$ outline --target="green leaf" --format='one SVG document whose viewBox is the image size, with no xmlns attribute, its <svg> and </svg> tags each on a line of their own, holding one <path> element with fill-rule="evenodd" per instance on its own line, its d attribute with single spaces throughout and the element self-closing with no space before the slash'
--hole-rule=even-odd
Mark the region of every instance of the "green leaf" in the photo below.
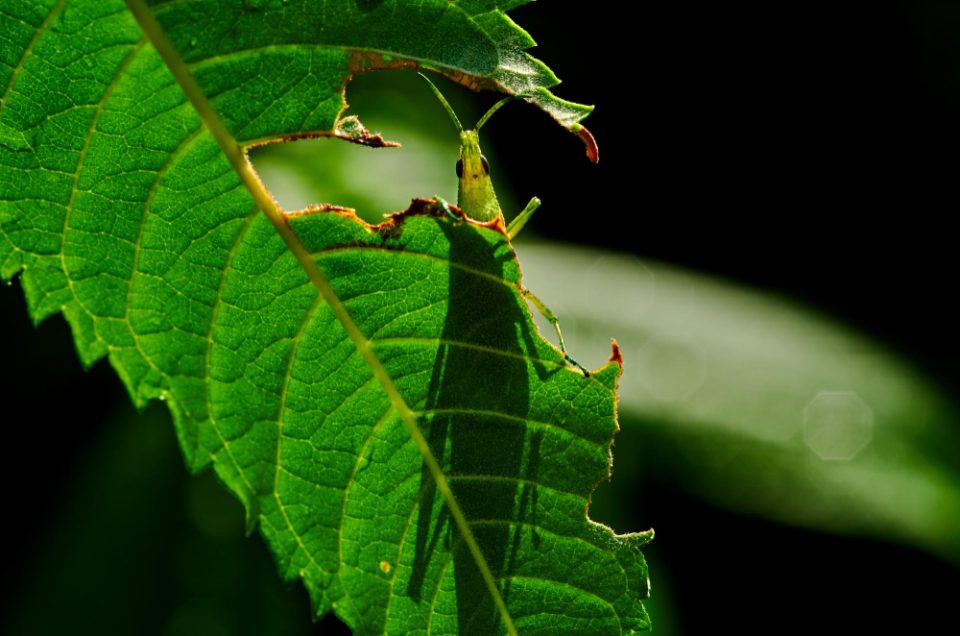
<svg viewBox="0 0 960 636">
<path fill-rule="evenodd" d="M 451 218 L 424 201 L 377 227 L 368 226 L 348 212 L 311 210 L 287 215 L 274 204 L 243 155 L 251 145 L 298 135 L 344 136 L 371 145 L 381 141 L 341 117 L 344 85 L 353 73 L 380 68 L 429 67 L 470 86 L 523 94 L 575 133 L 589 108 L 566 104 L 547 91 L 557 78 L 523 51 L 533 41 L 502 13 L 518 2 L 208 2 L 172 0 L 147 8 L 137 2 L 85 0 L 20 3 L 1 0 L 0 46 L 0 276 L 19 274 L 35 321 L 61 311 L 69 322 L 85 365 L 107 356 L 138 406 L 155 397 L 167 401 L 188 466 L 197 471 L 209 463 L 246 508 L 250 527 L 258 521 L 287 579 L 302 577 L 319 616 L 333 609 L 358 633 L 629 633 L 649 626 L 641 601 L 648 591 L 647 570 L 639 548 L 651 534 L 618 535 L 586 518 L 593 487 L 609 476 L 619 365 L 614 359 L 589 377 L 565 365 L 562 355 L 539 335 L 521 294 L 519 265 L 501 230 Z"/>
<path fill-rule="evenodd" d="M 913 366 L 880 345 L 823 316 L 777 298 L 663 264 L 588 250 L 542 245 L 520 246 L 527 280 L 542 299 L 563 315 L 565 339 L 580 361 L 588 364 L 606 354 L 597 343 L 615 332 L 630 364 L 621 381 L 624 428 L 617 448 L 621 464 L 616 481 L 642 489 L 644 477 L 670 482 L 719 506 L 813 528 L 911 544 L 960 563 L 960 439 L 956 401 Z"/>
</svg>

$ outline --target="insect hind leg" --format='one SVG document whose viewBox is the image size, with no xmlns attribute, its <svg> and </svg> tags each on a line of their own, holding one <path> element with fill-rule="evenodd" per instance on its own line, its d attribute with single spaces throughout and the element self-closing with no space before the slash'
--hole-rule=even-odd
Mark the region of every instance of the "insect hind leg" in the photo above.
<svg viewBox="0 0 960 636">
<path fill-rule="evenodd" d="M 450 204 L 443 198 L 439 196 L 433 196 L 433 203 L 437 206 L 444 210 L 445 213 L 454 221 L 459 222 L 463 221 L 462 217 L 458 215 L 450 208 Z"/>
<path fill-rule="evenodd" d="M 586 378 L 590 376 L 590 372 L 568 354 L 557 316 L 536 296 L 528 289 L 521 287 L 521 292 L 525 298 L 531 302 L 537 309 L 551 324 L 554 328 L 558 338 L 560 348 L 566 362 L 581 371 Z"/>
</svg>

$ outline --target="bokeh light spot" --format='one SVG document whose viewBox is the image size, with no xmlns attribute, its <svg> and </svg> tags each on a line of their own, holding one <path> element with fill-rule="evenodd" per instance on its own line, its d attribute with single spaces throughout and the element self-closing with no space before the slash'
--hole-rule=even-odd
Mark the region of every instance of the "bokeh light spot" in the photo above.
<svg viewBox="0 0 960 636">
<path fill-rule="evenodd" d="M 854 391 L 821 391 L 807 404 L 803 411 L 803 438 L 808 447 L 823 460 L 850 460 L 872 441 L 874 419 L 873 412 L 861 398 Z"/>
</svg>

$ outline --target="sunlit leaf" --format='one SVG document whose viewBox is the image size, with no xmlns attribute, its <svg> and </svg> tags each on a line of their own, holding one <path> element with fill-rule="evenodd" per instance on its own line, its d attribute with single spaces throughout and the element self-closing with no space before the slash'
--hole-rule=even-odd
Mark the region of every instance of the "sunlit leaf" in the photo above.
<svg viewBox="0 0 960 636">
<path fill-rule="evenodd" d="M 347 212 L 312 209 L 289 215 L 275 206 L 241 155 L 252 145 L 294 136 L 328 135 L 376 146 L 384 141 L 342 115 L 344 85 L 352 74 L 380 68 L 430 67 L 465 85 L 524 95 L 574 133 L 590 108 L 561 101 L 548 91 L 557 78 L 524 51 L 533 41 L 502 12 L 520 2 L 375 1 L 371 2 L 156 2 L 150 11 L 142 4 L 97 0 L 21 3 L 4 0 L 0 80 L 0 275 L 19 275 L 35 320 L 63 312 L 86 365 L 106 355 L 138 405 L 157 397 L 168 402 L 187 463 L 196 471 L 211 462 L 223 483 L 245 503 L 249 524 L 259 523 L 287 578 L 302 577 L 319 615 L 333 610 L 358 633 L 558 633 L 622 634 L 646 627 L 647 572 L 639 547 L 650 534 L 617 535 L 585 516 L 590 493 L 609 473 L 620 368 L 615 356 L 589 377 L 572 367 L 538 334 L 522 296 L 516 256 L 501 230 L 455 219 L 428 201 L 374 229 Z"/>
</svg>

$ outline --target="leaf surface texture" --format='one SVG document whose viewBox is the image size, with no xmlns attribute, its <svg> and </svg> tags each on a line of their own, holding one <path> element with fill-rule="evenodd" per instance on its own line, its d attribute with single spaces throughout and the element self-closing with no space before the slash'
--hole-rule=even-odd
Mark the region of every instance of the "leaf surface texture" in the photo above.
<svg viewBox="0 0 960 636">
<path fill-rule="evenodd" d="M 170 405 L 182 451 L 193 471 L 212 463 L 220 478 L 246 505 L 249 524 L 258 522 L 287 578 L 303 577 L 318 616 L 334 609 L 357 633 L 488 634 L 509 631 L 498 597 L 519 634 L 626 634 L 646 627 L 647 571 L 639 547 L 650 535 L 616 535 L 584 514 L 592 488 L 609 475 L 619 364 L 612 361 L 588 378 L 567 366 L 559 352 L 540 337 L 520 292 L 520 270 L 509 242 L 496 229 L 451 220 L 425 201 L 376 228 L 338 211 L 290 215 L 288 227 L 353 321 L 398 395 L 393 395 L 266 216 L 168 68 L 122 2 L 95 0 L 21 3 L 3 0 L 0 57 L 0 273 L 6 280 L 19 273 L 35 321 L 61 311 L 70 323 L 85 365 L 107 356 L 137 404 L 159 397 Z M 290 136 L 338 133 L 345 81 L 357 71 L 418 66 L 437 70 L 466 85 L 523 94 L 574 133 L 590 108 L 561 101 L 548 91 L 557 78 L 524 51 L 533 41 L 503 13 L 519 2 L 210 2 L 167 0 L 150 9 L 238 147 Z M 465 518 L 497 587 L 492 595 L 464 534 L 396 407 L 398 398 L 413 415 Z"/>
</svg>

